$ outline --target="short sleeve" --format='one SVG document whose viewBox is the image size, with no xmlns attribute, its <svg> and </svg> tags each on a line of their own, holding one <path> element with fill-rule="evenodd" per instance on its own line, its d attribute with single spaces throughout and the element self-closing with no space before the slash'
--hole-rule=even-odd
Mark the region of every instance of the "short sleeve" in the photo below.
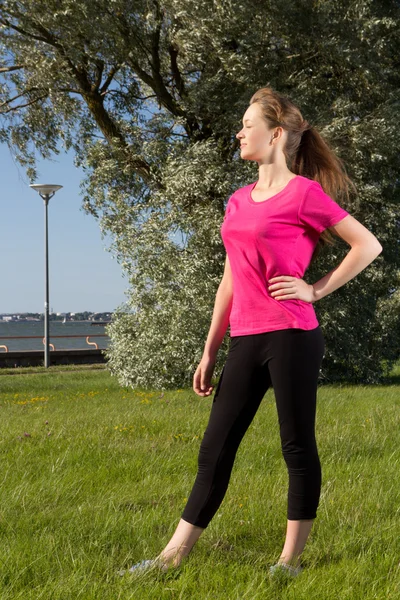
<svg viewBox="0 0 400 600">
<path fill-rule="evenodd" d="M 344 209 L 325 192 L 319 182 L 313 181 L 306 191 L 303 199 L 300 205 L 298 217 L 300 224 L 307 226 L 321 233 L 325 229 L 336 224 L 350 214 Z"/>
<path fill-rule="evenodd" d="M 230 201 L 233 195 L 231 196 L 230 196 L 228 200 L 226 205 L 225 210 L 223 221 L 225 221 L 230 211 Z"/>
</svg>

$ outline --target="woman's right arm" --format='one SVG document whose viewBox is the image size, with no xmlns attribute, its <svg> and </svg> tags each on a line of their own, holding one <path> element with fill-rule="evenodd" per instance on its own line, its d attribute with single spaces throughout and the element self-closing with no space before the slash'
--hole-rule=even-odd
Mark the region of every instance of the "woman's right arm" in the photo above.
<svg viewBox="0 0 400 600">
<path fill-rule="evenodd" d="M 233 298 L 233 288 L 232 275 L 228 257 L 226 254 L 225 268 L 223 277 L 217 291 L 211 324 L 205 345 L 203 355 L 194 375 L 193 382 L 193 389 L 199 396 L 208 396 L 212 393 L 211 378 L 214 370 L 217 354 L 226 333 L 227 328 L 229 324 L 229 318 L 231 310 Z"/>
<path fill-rule="evenodd" d="M 203 358 L 211 359 L 215 359 L 226 333 L 229 323 L 229 318 L 231 310 L 233 298 L 233 287 L 232 274 L 228 256 L 226 254 L 224 273 L 221 282 L 217 291 L 215 301 L 212 319 L 203 354 Z"/>
</svg>

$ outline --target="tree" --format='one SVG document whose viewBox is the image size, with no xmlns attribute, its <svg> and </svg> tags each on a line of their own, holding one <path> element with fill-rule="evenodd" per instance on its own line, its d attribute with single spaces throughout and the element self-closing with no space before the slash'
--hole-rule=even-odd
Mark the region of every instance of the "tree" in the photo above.
<svg viewBox="0 0 400 600">
<path fill-rule="evenodd" d="M 321 377 L 327 381 L 381 382 L 400 355 L 399 282 L 399 211 L 398 168 L 399 8 L 396 3 L 339 1 L 254 3 L 241 1 L 187 0 L 93 0 L 84 3 L 73 0 L 4 0 L 0 5 L 0 54 L 2 58 L 0 97 L 0 141 L 7 143 L 32 182 L 36 179 L 35 150 L 47 159 L 60 152 L 59 144 L 76 152 L 75 164 L 86 172 L 82 183 L 83 209 L 98 220 L 102 235 L 107 232 L 114 239 L 110 248 L 129 277 L 129 301 L 116 310 L 107 331 L 111 338 L 107 363 L 122 385 L 165 388 L 190 385 L 206 339 L 216 291 L 223 272 L 225 252 L 219 233 L 226 201 L 234 190 L 257 178 L 257 164 L 240 161 L 236 136 L 251 94 L 267 84 L 291 98 L 337 152 L 359 191 L 359 197 L 344 207 L 374 233 L 383 246 L 383 252 L 362 274 L 314 306 L 328 344 Z M 305 278 L 312 284 L 341 261 L 348 247 L 340 240 L 307 271 Z M 216 375 L 220 372 L 227 347 L 225 339 L 217 360 Z"/>
</svg>

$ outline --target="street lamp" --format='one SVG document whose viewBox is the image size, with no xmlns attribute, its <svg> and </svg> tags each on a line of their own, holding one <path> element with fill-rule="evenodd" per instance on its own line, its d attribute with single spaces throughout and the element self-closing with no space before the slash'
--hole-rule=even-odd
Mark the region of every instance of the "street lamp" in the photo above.
<svg viewBox="0 0 400 600">
<path fill-rule="evenodd" d="M 60 185 L 42 184 L 30 184 L 31 188 L 37 191 L 44 201 L 45 209 L 45 302 L 44 306 L 45 310 L 44 316 L 45 332 L 45 343 L 44 366 L 48 368 L 50 363 L 49 356 L 49 294 L 48 271 L 48 201 L 54 196 L 55 192 L 64 187 Z"/>
</svg>

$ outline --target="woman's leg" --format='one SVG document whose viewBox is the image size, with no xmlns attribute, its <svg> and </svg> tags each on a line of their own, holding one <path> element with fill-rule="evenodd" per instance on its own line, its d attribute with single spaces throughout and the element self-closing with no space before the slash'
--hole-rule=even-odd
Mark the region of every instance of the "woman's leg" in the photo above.
<svg viewBox="0 0 400 600">
<path fill-rule="evenodd" d="M 303 551 L 313 524 L 313 520 L 287 520 L 287 527 L 285 543 L 278 563 L 282 563 L 289 564 L 296 567 L 300 565 L 300 556 Z"/>
<path fill-rule="evenodd" d="M 315 436 L 315 426 L 317 387 L 317 382 L 325 347 L 322 331 L 319 326 L 313 330 L 292 329 L 277 331 L 270 345 L 271 358 L 268 364 L 275 395 L 280 428 L 282 451 L 288 470 L 289 480 L 286 541 L 279 561 L 297 566 L 313 524 L 319 502 L 321 483 L 321 469 Z"/>
<path fill-rule="evenodd" d="M 167 565 L 178 566 L 183 558 L 189 554 L 196 541 L 197 541 L 204 529 L 191 524 L 182 519 L 181 518 L 172 537 L 166 546 L 157 558 L 161 560 L 162 563 Z"/>
<path fill-rule="evenodd" d="M 244 435 L 252 421 L 263 398 L 271 383 L 268 372 L 259 368 L 256 355 L 255 357 L 253 335 L 231 337 L 228 356 L 215 391 L 208 424 L 201 443 L 198 458 L 198 472 L 190 495 L 175 533 L 160 555 L 166 557 L 167 561 L 176 565 L 187 555 L 220 506 L 228 486 L 237 450 Z"/>
</svg>

